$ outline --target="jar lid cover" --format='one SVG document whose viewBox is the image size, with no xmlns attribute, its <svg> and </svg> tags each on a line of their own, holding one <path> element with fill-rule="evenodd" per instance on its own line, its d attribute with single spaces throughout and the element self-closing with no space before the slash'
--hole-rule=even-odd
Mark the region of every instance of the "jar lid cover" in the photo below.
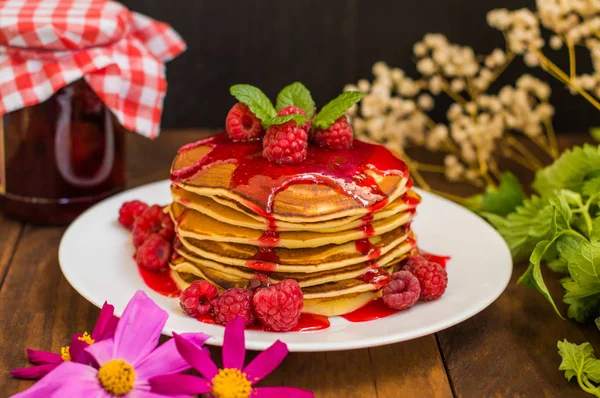
<svg viewBox="0 0 600 398">
<path fill-rule="evenodd" d="M 105 0 L 0 0 L 0 115 L 43 102 L 63 87 L 83 78 L 112 112 L 125 128 L 149 137 L 155 137 L 159 132 L 164 96 L 166 92 L 166 80 L 164 64 L 185 50 L 185 41 L 168 25 L 127 9 L 117 2 Z"/>
</svg>

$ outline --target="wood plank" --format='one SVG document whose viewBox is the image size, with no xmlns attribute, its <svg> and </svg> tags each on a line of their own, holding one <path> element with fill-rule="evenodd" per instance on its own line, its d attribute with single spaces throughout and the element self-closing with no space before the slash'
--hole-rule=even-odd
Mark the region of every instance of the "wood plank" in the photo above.
<svg viewBox="0 0 600 398">
<path fill-rule="evenodd" d="M 371 356 L 377 391 L 379 397 L 413 397 L 417 398 L 426 397 L 453 397 L 451 388 L 439 350 L 435 336 L 430 335 L 421 338 L 397 344 L 369 349 Z"/>
<path fill-rule="evenodd" d="M 22 223 L 5 217 L 0 211 L 0 291 L 2 288 L 4 279 L 18 241 L 21 232 L 23 227 Z"/>
</svg>

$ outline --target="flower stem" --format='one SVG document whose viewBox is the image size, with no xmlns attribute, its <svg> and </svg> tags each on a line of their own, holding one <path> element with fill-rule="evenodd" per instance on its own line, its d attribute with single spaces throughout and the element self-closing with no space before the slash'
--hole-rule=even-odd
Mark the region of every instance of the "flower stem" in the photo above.
<svg viewBox="0 0 600 398">
<path fill-rule="evenodd" d="M 567 45 L 569 56 L 569 61 L 570 79 L 574 79 L 576 76 L 576 58 L 575 50 L 574 46 L 571 41 L 567 41 Z"/>
<path fill-rule="evenodd" d="M 531 165 L 537 169 L 543 168 L 543 165 L 527 148 L 516 139 L 511 136 L 507 136 L 507 143 L 523 156 Z"/>
<path fill-rule="evenodd" d="M 459 94 L 451 90 L 447 83 L 445 79 L 442 78 L 442 90 L 452 99 L 456 102 L 463 106 L 468 102 L 466 99 Z"/>
<path fill-rule="evenodd" d="M 557 159 L 559 155 L 558 143 L 556 137 L 556 136 L 551 119 L 546 119 L 542 122 L 546 128 L 547 136 L 548 134 L 548 141 L 550 148 L 550 155 L 553 159 Z"/>
<path fill-rule="evenodd" d="M 419 186 L 423 189 L 427 191 L 431 191 L 431 187 L 425 180 L 421 174 L 419 173 L 418 168 L 415 164 L 415 162 L 410 158 L 406 152 L 402 151 L 401 156 L 408 166 L 411 174 Z"/>
<path fill-rule="evenodd" d="M 430 189 L 429 191 L 438 195 L 446 198 L 460 204 L 464 204 L 467 203 L 467 198 L 455 195 L 445 192 L 433 189 Z"/>
<path fill-rule="evenodd" d="M 413 166 L 416 170 L 428 172 L 443 173 L 445 173 L 446 169 L 445 166 L 441 165 L 431 164 L 422 163 L 415 161 L 413 161 Z"/>
<path fill-rule="evenodd" d="M 543 69 L 548 70 L 552 70 L 559 79 L 579 93 L 583 97 L 595 107 L 600 111 L 600 103 L 587 92 L 580 87 L 571 80 L 568 75 L 546 57 L 538 50 L 533 50 L 541 61 Z"/>
</svg>

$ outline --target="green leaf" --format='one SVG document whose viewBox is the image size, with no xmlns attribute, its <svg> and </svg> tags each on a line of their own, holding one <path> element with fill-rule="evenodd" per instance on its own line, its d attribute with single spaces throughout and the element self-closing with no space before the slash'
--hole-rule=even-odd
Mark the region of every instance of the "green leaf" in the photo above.
<svg viewBox="0 0 600 398">
<path fill-rule="evenodd" d="M 582 193 L 584 197 L 589 197 L 600 194 L 600 177 L 596 177 L 586 181 L 583 185 L 582 189 Z"/>
<path fill-rule="evenodd" d="M 364 94 L 360 92 L 350 91 L 342 93 L 342 94 L 327 104 L 322 108 L 313 121 L 313 125 L 317 128 L 322 129 L 326 129 L 345 113 L 348 109 L 361 100 Z"/>
<path fill-rule="evenodd" d="M 309 90 L 300 82 L 294 82 L 281 90 L 277 97 L 276 106 L 277 111 L 278 111 L 287 106 L 296 106 L 302 108 L 307 113 L 308 119 L 312 119 L 314 113 L 315 103 Z"/>
<path fill-rule="evenodd" d="M 498 188 L 489 188 L 482 198 L 482 205 L 483 211 L 501 215 L 506 215 L 514 211 L 516 207 L 522 205 L 524 198 L 524 192 L 517 178 L 511 172 L 507 172 L 503 174 Z"/>
<path fill-rule="evenodd" d="M 599 242 L 600 240 L 600 217 L 596 217 L 592 222 L 592 230 L 590 236 L 590 240 L 593 242 Z"/>
<path fill-rule="evenodd" d="M 590 177 L 589 173 L 600 171 L 600 146 L 592 146 L 587 144 L 582 147 L 576 147 L 571 150 L 566 151 L 551 165 L 537 172 L 535 179 L 532 185 L 535 191 L 542 195 L 548 195 L 557 190 L 562 189 L 567 189 L 576 192 L 581 192 L 585 179 Z"/>
<path fill-rule="evenodd" d="M 557 346 L 559 355 L 563 358 L 558 370 L 565 371 L 565 376 L 569 381 L 574 377 L 580 378 L 584 372 L 586 359 L 595 359 L 593 347 L 587 342 L 580 345 L 572 344 L 565 339 L 564 341 L 558 341 Z"/>
<path fill-rule="evenodd" d="M 572 217 L 572 213 L 564 191 L 559 191 L 559 192 L 551 196 L 549 200 L 550 204 L 556 209 L 555 216 L 555 227 L 557 230 L 568 229 L 570 228 L 570 224 Z"/>
<path fill-rule="evenodd" d="M 518 206 L 515 211 L 506 217 L 502 217 L 491 213 L 481 213 L 481 215 L 493 225 L 503 237 L 511 251 L 513 258 L 517 261 L 527 258 L 532 252 L 539 241 L 552 238 L 553 232 L 553 220 L 554 210 L 547 198 L 541 198 L 533 195 L 530 199 L 524 201 L 522 206 Z"/>
<path fill-rule="evenodd" d="M 569 263 L 569 272 L 574 281 L 578 283 L 581 286 L 595 286 L 600 293 L 600 243 L 596 242 L 589 243 L 585 240 L 582 240 L 579 246 L 579 250 L 574 253 Z"/>
<path fill-rule="evenodd" d="M 590 134 L 593 139 L 597 142 L 600 142 L 600 127 L 595 127 L 590 129 Z"/>
<path fill-rule="evenodd" d="M 295 121 L 299 125 L 304 125 L 307 120 L 305 116 L 300 114 L 290 114 L 292 115 L 278 116 L 274 117 L 266 120 L 262 123 L 265 129 L 273 125 L 280 125 L 286 123 L 290 121 Z"/>
<path fill-rule="evenodd" d="M 537 289 L 546 299 L 552 306 L 557 314 L 564 319 L 557 307 L 544 281 L 541 269 L 541 262 L 547 250 L 554 242 L 554 240 L 545 240 L 538 242 L 530 258 L 530 263 L 528 268 L 524 274 L 519 278 L 518 283 L 524 284 L 528 287 Z"/>
<path fill-rule="evenodd" d="M 268 97 L 259 89 L 253 86 L 246 84 L 238 84 L 230 87 L 230 93 L 240 102 L 246 104 L 253 113 L 262 121 L 269 119 L 276 116 L 276 111 Z"/>
</svg>

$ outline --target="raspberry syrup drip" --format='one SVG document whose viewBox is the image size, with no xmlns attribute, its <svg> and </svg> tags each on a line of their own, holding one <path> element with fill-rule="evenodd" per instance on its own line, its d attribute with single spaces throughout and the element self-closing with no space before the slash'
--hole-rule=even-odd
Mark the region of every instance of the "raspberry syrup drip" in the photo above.
<svg viewBox="0 0 600 398">
<path fill-rule="evenodd" d="M 342 315 L 343 318 L 351 322 L 364 322 L 384 318 L 399 312 L 398 310 L 393 309 L 386 306 L 381 298 L 379 298 L 370 302 L 364 306 L 354 311 L 344 315 Z"/>
<path fill-rule="evenodd" d="M 288 332 L 306 332 L 322 330 L 329 328 L 330 324 L 328 317 L 321 315 L 306 313 L 302 313 L 296 326 Z M 196 318 L 200 322 L 216 325 L 218 324 L 214 318 L 209 312 Z M 259 323 L 246 328 L 246 330 L 255 330 L 269 332 L 274 332 L 271 330 L 266 328 Z"/>
<path fill-rule="evenodd" d="M 439 264 L 442 268 L 446 268 L 447 262 L 452 258 L 449 256 L 445 256 L 433 254 L 430 253 L 420 249 L 419 252 L 420 255 L 429 261 Z"/>
<path fill-rule="evenodd" d="M 375 285 L 377 290 L 381 289 L 387 284 L 390 278 L 389 273 L 385 270 L 378 267 L 374 262 L 370 262 L 370 269 L 357 278 L 357 279 L 367 283 Z"/>
<path fill-rule="evenodd" d="M 369 208 L 375 211 L 387 204 L 387 198 L 373 177 L 365 172 L 371 170 L 382 175 L 394 175 L 403 176 L 408 175 L 408 169 L 405 163 L 382 146 L 363 142 L 358 140 L 353 140 L 353 148 L 334 151 L 319 147 L 311 147 L 304 162 L 293 165 L 284 165 L 271 162 L 262 157 L 262 143 L 258 141 L 233 143 L 224 132 L 207 139 L 186 145 L 179 150 L 179 155 L 202 146 L 208 146 L 212 149 L 192 165 L 179 168 L 172 173 L 171 178 L 174 182 L 190 180 L 213 164 L 236 164 L 228 189 L 239 194 L 251 202 L 251 209 L 264 216 L 271 214 L 275 196 L 290 185 L 299 184 L 320 184 L 329 186 L 335 190 L 356 200 L 364 207 Z"/>
<path fill-rule="evenodd" d="M 154 291 L 164 296 L 173 298 L 174 297 L 179 297 L 181 292 L 177 285 L 170 275 L 170 271 L 168 269 L 164 271 L 151 271 L 139 266 L 138 267 L 139 273 L 146 285 Z"/>
</svg>

